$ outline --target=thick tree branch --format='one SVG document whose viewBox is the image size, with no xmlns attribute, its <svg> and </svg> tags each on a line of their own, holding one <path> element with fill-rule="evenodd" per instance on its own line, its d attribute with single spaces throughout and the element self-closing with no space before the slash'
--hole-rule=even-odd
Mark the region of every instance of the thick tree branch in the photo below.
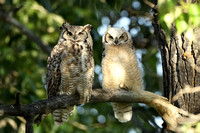
<svg viewBox="0 0 200 133">
<path fill-rule="evenodd" d="M 10 24 L 14 25 L 16 27 L 23 33 L 31 40 L 35 42 L 42 50 L 49 54 L 50 54 L 51 50 L 51 49 L 48 45 L 43 43 L 43 41 L 30 30 L 14 18 L 13 19 L 12 15 L 7 14 L 1 11 L 0 12 L 0 20 L 7 22 Z"/>
<path fill-rule="evenodd" d="M 94 89 L 91 96 L 90 103 L 103 102 L 123 102 L 140 103 L 144 103 L 152 107 L 160 114 L 167 124 L 168 129 L 171 130 L 175 130 L 178 124 L 178 120 L 181 116 L 181 114 L 187 115 L 185 112 L 181 113 L 181 111 L 176 107 L 171 104 L 163 97 L 153 93 L 147 91 L 143 91 L 131 93 L 125 90 L 119 89 L 108 90 L 100 89 Z M 50 113 L 56 109 L 61 108 L 65 108 L 68 106 L 75 105 L 79 105 L 79 96 L 68 96 L 64 95 L 62 96 L 58 96 L 32 103 L 33 104 L 20 104 L 16 106 L 14 105 L 1 105 L 0 108 L 0 116 L 22 116 L 30 123 L 26 125 L 30 127 L 31 127 L 30 122 L 33 126 L 33 119 L 36 115 L 41 114 L 46 114 Z"/>
</svg>

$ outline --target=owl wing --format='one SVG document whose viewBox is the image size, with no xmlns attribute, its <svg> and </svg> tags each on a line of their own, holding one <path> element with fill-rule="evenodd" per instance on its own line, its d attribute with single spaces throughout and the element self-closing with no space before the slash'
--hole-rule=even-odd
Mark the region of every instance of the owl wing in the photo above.
<svg viewBox="0 0 200 133">
<path fill-rule="evenodd" d="M 134 44 L 133 46 L 133 42 L 131 48 L 132 49 L 134 56 L 136 54 L 136 50 Z"/>
<path fill-rule="evenodd" d="M 63 45 L 59 44 L 57 44 L 53 49 L 49 57 L 48 56 L 47 64 L 46 81 L 47 88 L 47 92 L 48 98 L 54 96 L 56 96 L 57 93 L 60 85 L 61 79 L 61 73 L 60 69 L 61 59 L 61 55 L 65 47 Z"/>
<path fill-rule="evenodd" d="M 105 45 L 103 43 L 102 48 L 102 60 L 105 56 Z"/>
</svg>

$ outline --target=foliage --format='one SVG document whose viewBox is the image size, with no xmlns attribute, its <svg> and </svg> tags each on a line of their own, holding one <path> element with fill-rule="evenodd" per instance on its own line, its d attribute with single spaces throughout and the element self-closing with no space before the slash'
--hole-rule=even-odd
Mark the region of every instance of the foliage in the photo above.
<svg viewBox="0 0 200 133">
<path fill-rule="evenodd" d="M 164 1 L 166 0 L 161 0 L 158 2 L 158 6 L 160 19 L 161 24 L 166 31 L 168 31 L 168 35 L 171 28 L 172 24 L 175 24 L 177 31 L 180 34 L 184 32 L 185 32 L 186 37 L 190 39 L 194 39 L 193 33 L 193 29 L 196 27 L 199 27 L 200 23 L 200 7 L 199 3 L 200 1 L 197 1 L 197 3 L 192 3 L 188 2 L 188 3 L 183 2 L 183 0 L 178 1 L 170 0 Z M 167 7 L 169 8 L 166 8 Z"/>
<path fill-rule="evenodd" d="M 196 133 L 200 132 L 200 122 L 193 124 L 187 124 L 183 125 L 178 128 L 177 127 L 177 132 L 179 132 L 183 133 L 183 132 L 187 133 L 191 132 L 189 133 Z"/>
<path fill-rule="evenodd" d="M 101 82 L 102 74 L 100 68 L 102 48 L 101 41 L 101 37 L 102 33 L 108 25 L 123 26 L 131 32 L 137 49 L 137 54 L 139 58 L 139 62 L 142 62 L 141 67 L 143 70 L 145 82 L 144 82 L 148 91 L 161 92 L 162 86 L 161 75 L 157 74 L 158 69 L 157 65 L 160 64 L 159 60 L 157 47 L 155 47 L 156 42 L 152 33 L 151 14 L 151 7 L 143 1 L 131 0 L 124 1 L 118 0 L 101 0 L 97 1 L 87 0 L 73 0 L 69 1 L 61 0 L 56 1 L 52 0 L 30 0 L 26 1 L 22 0 L 0 0 L 0 11 L 11 15 L 28 28 L 36 35 L 40 37 L 46 44 L 52 47 L 57 43 L 60 31 L 59 28 L 63 22 L 67 21 L 71 24 L 79 25 L 92 24 L 94 28 L 92 32 L 94 43 L 94 55 L 96 66 L 94 87 L 101 87 Z M 12 25 L 4 22 L 0 18 L 0 37 L 0 90 L 0 104 L 13 104 L 15 101 L 15 95 L 18 90 L 21 94 L 21 103 L 25 104 L 42 99 L 46 99 L 46 92 L 44 88 L 43 78 L 45 74 L 47 55 L 36 43 L 28 39 L 26 35 L 21 33 L 19 29 Z M 114 132 L 124 133 L 136 131 L 137 132 L 159 132 L 160 129 L 156 122 L 158 115 L 154 110 L 141 104 L 133 104 L 134 116 L 131 122 L 121 124 L 114 118 L 112 109 L 109 103 L 95 103 L 77 107 L 69 121 L 62 126 L 58 126 L 54 125 L 51 114 L 43 121 L 39 127 L 34 126 L 34 131 L 37 132 L 88 132 L 96 132 L 98 133 L 105 132 L 109 133 Z M 0 117 L 0 132 L 24 132 L 25 120 L 20 117 Z"/>
</svg>

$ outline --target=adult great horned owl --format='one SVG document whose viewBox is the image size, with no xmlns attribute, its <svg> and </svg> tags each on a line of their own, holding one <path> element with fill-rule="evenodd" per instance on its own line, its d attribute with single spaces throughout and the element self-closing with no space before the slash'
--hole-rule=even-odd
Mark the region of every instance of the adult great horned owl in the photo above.
<svg viewBox="0 0 200 133">
<path fill-rule="evenodd" d="M 103 54 L 102 64 L 103 78 L 102 85 L 104 89 L 114 89 L 121 88 L 128 89 L 131 93 L 135 93 L 140 91 L 144 89 L 140 69 L 139 70 L 136 54 L 134 46 L 133 48 L 132 39 L 130 33 L 128 32 L 123 28 L 114 28 L 108 27 L 108 28 L 102 39 L 104 49 Z M 131 120 L 132 116 L 132 107 L 131 103 L 111 103 L 112 106 L 114 111 L 115 118 L 116 118 L 121 122 L 126 122 Z"/>
<path fill-rule="evenodd" d="M 55 45 L 47 61 L 47 70 L 46 74 L 47 86 L 47 92 L 48 98 L 53 96 L 65 94 L 69 95 L 73 95 L 77 93 L 80 95 L 81 104 L 82 103 L 88 102 L 91 95 L 93 80 L 94 74 L 94 70 L 93 47 L 93 42 L 90 33 L 92 26 L 88 24 L 84 26 L 79 26 L 69 25 L 68 23 L 64 23 L 61 28 L 62 31 L 59 39 L 57 45 Z M 61 124 L 65 121 L 67 121 L 68 117 L 72 113 L 74 106 L 63 109 L 54 110 L 53 114 L 54 120 L 57 125 Z"/>
</svg>

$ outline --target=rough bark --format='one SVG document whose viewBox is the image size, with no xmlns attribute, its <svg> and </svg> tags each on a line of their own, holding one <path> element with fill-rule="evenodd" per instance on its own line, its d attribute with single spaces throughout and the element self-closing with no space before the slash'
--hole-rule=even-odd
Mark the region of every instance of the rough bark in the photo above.
<svg viewBox="0 0 200 133">
<path fill-rule="evenodd" d="M 163 73 L 164 95 L 164 96 L 168 98 L 170 102 L 181 109 L 182 109 L 189 112 L 189 113 L 196 114 L 200 113 L 200 92 L 192 92 L 193 87 L 195 87 L 200 86 L 200 32 L 200 28 L 194 29 L 195 39 L 194 41 L 191 40 L 185 37 L 184 33 L 182 34 L 178 34 L 176 30 L 175 25 L 172 25 L 171 32 L 171 36 L 169 41 L 167 41 L 165 34 L 165 32 L 161 27 L 158 20 L 158 12 L 156 8 L 154 10 L 154 18 L 153 23 L 154 29 L 154 33 L 158 40 L 159 48 L 161 52 L 162 59 Z M 172 100 L 174 96 L 178 93 L 180 94 L 185 88 L 188 84 L 189 85 L 191 90 L 191 93 L 185 93 L 180 96 L 175 102 Z"/>
<path fill-rule="evenodd" d="M 186 85 L 190 85 L 192 87 L 200 86 L 200 73 L 199 69 L 200 65 L 200 29 L 194 29 L 195 37 L 195 41 L 188 40 L 184 35 L 185 34 L 178 34 L 174 25 L 172 25 L 170 42 L 166 40 L 165 32 L 164 31 L 160 26 L 157 19 L 157 13 L 154 19 L 154 22 L 155 34 L 158 39 L 159 43 L 159 47 L 161 52 L 162 60 L 163 71 L 164 91 L 164 96 L 168 98 L 171 103 L 173 97 L 180 91 L 184 89 Z M 197 93 L 192 93 L 184 94 L 180 97 L 176 103 L 173 103 L 177 106 L 185 110 L 195 114 L 200 113 L 200 92 L 195 92 Z"/>
</svg>

